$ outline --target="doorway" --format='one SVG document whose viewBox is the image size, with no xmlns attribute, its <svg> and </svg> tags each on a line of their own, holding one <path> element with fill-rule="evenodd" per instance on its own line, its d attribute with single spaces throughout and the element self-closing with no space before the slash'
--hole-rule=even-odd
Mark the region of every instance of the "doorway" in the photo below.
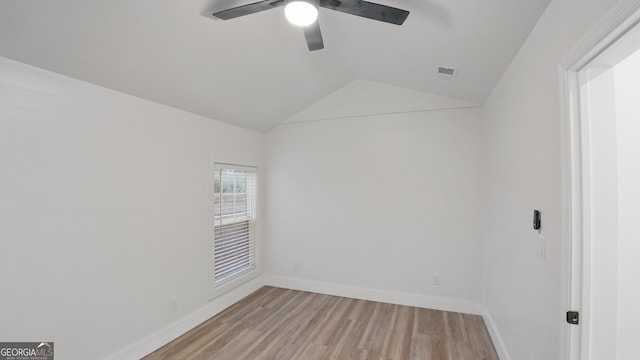
<svg viewBox="0 0 640 360">
<path fill-rule="evenodd" d="M 573 360 L 616 360 L 638 359 L 637 342 L 640 336 L 640 240 L 640 27 L 637 23 L 640 16 L 628 19 L 634 23 L 623 24 L 606 40 L 594 48 L 596 56 L 590 56 L 569 75 L 570 123 L 570 148 L 571 180 L 569 184 L 571 229 L 570 264 L 570 310 L 580 311 L 579 325 L 568 325 L 569 358 Z"/>
</svg>

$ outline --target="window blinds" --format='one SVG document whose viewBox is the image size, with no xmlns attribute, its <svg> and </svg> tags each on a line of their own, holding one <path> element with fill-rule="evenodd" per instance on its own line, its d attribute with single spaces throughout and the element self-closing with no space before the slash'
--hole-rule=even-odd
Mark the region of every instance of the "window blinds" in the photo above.
<svg viewBox="0 0 640 360">
<path fill-rule="evenodd" d="M 214 286 L 219 286 L 254 269 L 255 269 L 255 257 L 257 201 L 257 168 L 220 164 L 215 164 L 214 169 L 214 257 Z"/>
</svg>

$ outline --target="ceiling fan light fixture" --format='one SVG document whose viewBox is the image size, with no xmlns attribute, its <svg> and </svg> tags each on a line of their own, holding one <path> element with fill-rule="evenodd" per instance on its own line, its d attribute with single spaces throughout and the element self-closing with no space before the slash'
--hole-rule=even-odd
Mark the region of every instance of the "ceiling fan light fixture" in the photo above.
<svg viewBox="0 0 640 360">
<path fill-rule="evenodd" d="M 318 12 L 317 7 L 310 3 L 306 1 L 295 0 L 287 3 L 284 10 L 287 20 L 294 25 L 303 27 L 308 26 L 312 24 L 317 20 Z"/>
</svg>

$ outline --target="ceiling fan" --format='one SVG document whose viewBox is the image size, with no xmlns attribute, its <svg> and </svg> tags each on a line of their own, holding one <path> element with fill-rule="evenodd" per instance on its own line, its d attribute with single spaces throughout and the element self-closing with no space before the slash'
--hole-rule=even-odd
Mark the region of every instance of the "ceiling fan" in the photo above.
<svg viewBox="0 0 640 360">
<path fill-rule="evenodd" d="M 223 20 L 231 19 L 271 9 L 285 5 L 285 14 L 288 20 L 294 24 L 303 27 L 307 44 L 310 51 L 323 49 L 324 45 L 319 25 L 317 21 L 318 7 L 321 7 L 384 22 L 398 25 L 402 25 L 408 16 L 409 11 L 361 0 L 265 0 L 232 8 L 211 14 Z"/>
</svg>

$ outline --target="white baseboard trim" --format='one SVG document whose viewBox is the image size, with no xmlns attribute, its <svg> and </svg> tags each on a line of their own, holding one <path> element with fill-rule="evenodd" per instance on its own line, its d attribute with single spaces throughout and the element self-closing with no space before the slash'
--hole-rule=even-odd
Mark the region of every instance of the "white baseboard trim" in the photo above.
<svg viewBox="0 0 640 360">
<path fill-rule="evenodd" d="M 211 301 L 202 307 L 162 329 L 102 359 L 105 360 L 138 360 L 154 351 L 227 308 L 253 292 L 264 286 L 263 276 L 258 276 L 235 289 Z"/>
<path fill-rule="evenodd" d="M 493 342 L 495 348 L 500 360 L 512 360 L 508 353 L 504 344 L 502 337 L 499 332 L 491 315 L 486 308 L 485 309 L 482 315 L 486 326 Z"/>
<path fill-rule="evenodd" d="M 144 338 L 102 359 L 105 360 L 137 360 L 147 355 L 166 344 L 242 299 L 265 285 L 290 289 L 358 299 L 448 311 L 452 311 L 478 315 L 482 315 L 499 357 L 502 360 L 512 360 L 507 352 L 502 339 L 489 312 L 480 302 L 472 300 L 432 296 L 350 286 L 309 280 L 268 275 L 263 275 L 251 280 L 235 289 L 223 295 L 188 315 Z"/>
<path fill-rule="evenodd" d="M 365 300 L 434 309 L 438 310 L 459 312 L 480 315 L 484 315 L 484 306 L 479 302 L 472 300 L 442 297 L 375 289 L 354 287 L 345 285 L 294 278 L 289 278 L 270 275 L 264 275 L 264 285 L 291 289 Z"/>
</svg>

